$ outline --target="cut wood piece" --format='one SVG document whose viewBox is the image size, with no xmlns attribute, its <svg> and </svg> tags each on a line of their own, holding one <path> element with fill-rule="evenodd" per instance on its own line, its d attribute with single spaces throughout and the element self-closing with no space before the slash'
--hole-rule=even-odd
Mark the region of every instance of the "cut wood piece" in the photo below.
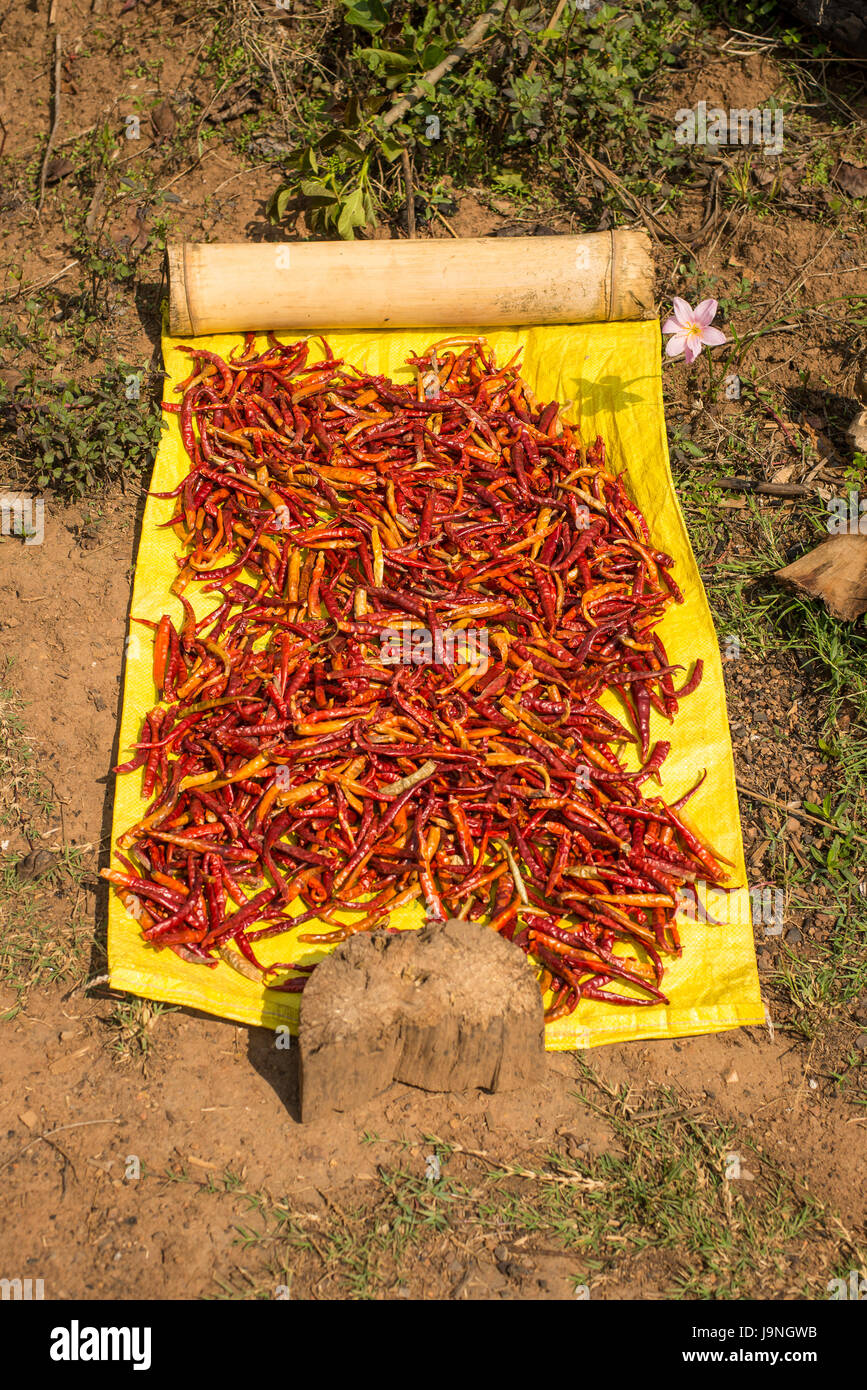
<svg viewBox="0 0 867 1390">
<path fill-rule="evenodd" d="M 857 414 L 848 427 L 846 434 L 847 439 L 852 449 L 858 452 L 867 452 L 867 409 L 863 409 Z"/>
<path fill-rule="evenodd" d="M 301 1108 L 303 1122 L 368 1101 L 396 1080 L 431 1091 L 460 1091 L 475 1087 L 493 1091 L 531 1085 L 539 1079 L 544 1067 L 544 1023 L 542 999 L 533 971 L 524 953 L 497 933 L 477 923 L 455 920 L 414 931 L 362 933 L 351 937 L 317 967 L 302 995 L 300 1020 Z"/>
<path fill-rule="evenodd" d="M 653 313 L 654 273 L 648 236 L 640 231 L 622 229 L 573 236 L 324 242 L 168 244 L 170 333 L 175 336 L 258 330 L 319 331 L 344 329 L 417 327 L 422 328 L 567 323 L 638 319 Z"/>
<path fill-rule="evenodd" d="M 833 537 L 786 567 L 776 572 L 775 576 L 783 585 L 807 596 L 820 598 L 834 617 L 850 622 L 867 610 L 867 535 L 853 534 L 841 534 Z"/>
</svg>

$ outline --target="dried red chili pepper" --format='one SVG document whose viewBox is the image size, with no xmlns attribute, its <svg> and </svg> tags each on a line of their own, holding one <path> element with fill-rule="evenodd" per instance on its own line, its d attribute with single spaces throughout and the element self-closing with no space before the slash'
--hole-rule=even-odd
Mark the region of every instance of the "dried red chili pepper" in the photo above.
<svg viewBox="0 0 867 1390">
<path fill-rule="evenodd" d="M 549 1018 L 562 1017 L 588 998 L 630 1005 L 662 1002 L 663 955 L 678 954 L 677 899 L 701 878 L 725 882 L 718 858 L 678 815 L 690 792 L 671 805 L 642 795 L 641 784 L 659 775 L 671 744 L 650 737 L 651 710 L 669 719 L 702 678 L 701 660 L 678 692 L 656 625 L 680 593 L 621 479 L 609 472 L 601 439 L 585 447 L 554 402 L 540 408 L 512 362 L 498 371 L 482 340 L 445 340 L 411 362 L 426 385 L 406 386 L 348 368 L 325 347 L 326 361 L 307 365 L 309 343 L 280 344 L 272 335 L 259 355 L 252 335 L 228 362 L 198 348 L 176 412 L 190 464 L 171 523 L 185 549 L 173 587 L 185 609 L 180 637 L 166 614 L 157 626 L 153 674 L 163 701 L 145 716 L 142 742 L 123 772 L 145 767 L 144 795 L 157 794 L 142 820 L 120 838 L 135 860 L 105 874 L 127 902 L 133 893 L 148 902 L 146 940 L 210 966 L 233 940 L 245 972 L 262 971 L 250 943 L 322 918 L 333 930 L 300 938 L 325 944 L 382 924 L 403 904 L 422 897 L 435 921 L 453 913 L 485 921 L 533 956 L 552 995 Z M 212 617 L 198 621 L 184 590 L 193 584 L 219 599 Z M 298 973 L 267 987 L 300 991 L 312 966 L 289 964 L 266 969 L 265 984 L 282 969 Z M 619 693 L 635 734 L 598 704 L 605 691 Z M 633 741 L 641 752 L 639 771 L 626 771 L 614 749 Z M 468 648 L 468 628 L 486 645 Z"/>
</svg>

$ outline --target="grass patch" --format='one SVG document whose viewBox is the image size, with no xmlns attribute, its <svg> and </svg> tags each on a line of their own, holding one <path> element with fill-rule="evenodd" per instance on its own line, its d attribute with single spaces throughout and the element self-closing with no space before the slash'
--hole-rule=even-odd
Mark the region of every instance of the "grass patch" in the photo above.
<svg viewBox="0 0 867 1390">
<path fill-rule="evenodd" d="M 773 1013 L 779 1025 L 810 1045 L 817 1067 L 850 1099 L 865 1103 L 863 1055 L 854 1045 L 858 1031 L 851 1019 L 853 1005 L 867 994 L 867 879 L 865 873 L 867 810 L 863 789 L 867 773 L 867 629 L 863 619 L 847 624 L 833 619 L 821 604 L 781 590 L 771 576 L 793 558 L 792 542 L 805 550 L 828 539 L 827 512 L 821 500 L 800 499 L 795 508 L 778 508 L 751 496 L 728 531 L 719 502 L 732 496 L 714 485 L 720 473 L 755 475 L 755 461 L 747 454 L 760 446 L 751 409 L 763 405 L 756 398 L 737 419 L 738 430 L 717 430 L 715 421 L 698 417 L 692 430 L 674 429 L 672 443 L 679 491 L 724 655 L 764 662 L 786 659 L 797 667 L 814 723 L 798 740 L 807 758 L 830 765 L 832 789 L 818 803 L 804 801 L 804 811 L 834 824 L 835 830 L 810 825 L 795 848 L 786 830 L 786 811 L 758 811 L 768 843 L 765 873 L 785 892 L 786 916 L 822 914 L 822 928 L 793 947 L 783 942 L 773 982 L 780 995 Z M 764 747 L 775 740 L 779 771 L 786 769 L 791 738 L 768 689 L 766 712 L 773 720 L 763 726 Z M 736 715 L 750 723 L 754 710 L 748 705 Z"/>
<path fill-rule="evenodd" d="M 0 849 L 0 982 L 15 989 L 21 999 L 33 986 L 76 978 L 84 972 L 90 935 L 79 907 L 89 870 L 90 847 L 65 846 L 58 854 L 39 847 L 42 837 L 38 828 L 57 813 L 49 786 L 36 765 L 22 718 L 22 708 L 13 690 L 7 686 L 0 688 L 0 846 L 14 831 L 28 840 L 39 856 L 32 878 L 22 879 L 15 861 Z"/>
<path fill-rule="evenodd" d="M 52 806 L 48 785 L 36 766 L 22 719 L 23 710 L 15 691 L 5 683 L 0 689 L 0 841 L 6 837 L 4 833 L 17 828 L 28 838 L 35 833 L 35 824 L 50 814 Z M 13 663 L 7 659 L 5 675 L 7 679 Z"/>
<path fill-rule="evenodd" d="M 864 845 L 853 841 L 852 818 L 855 795 L 842 778 L 837 815 L 844 814 L 850 822 L 841 835 L 819 829 L 806 848 L 806 867 L 787 856 L 784 839 L 775 847 L 774 860 L 786 885 L 787 913 L 821 913 L 827 927 L 818 937 L 811 937 L 794 948 L 781 942 L 781 957 L 773 980 L 786 1002 L 786 1015 L 777 1025 L 808 1042 L 816 1062 L 813 1069 L 834 1082 L 841 1095 L 860 1104 L 867 1103 L 864 1066 L 867 1056 L 855 1044 L 865 1025 L 857 1024 L 852 1014 L 860 1001 L 867 1000 L 867 879 L 864 872 Z M 864 744 L 859 741 L 855 747 L 863 754 Z"/>
<path fill-rule="evenodd" d="M 123 1063 L 136 1062 L 145 1070 L 149 1060 L 153 1043 L 153 1030 L 158 1020 L 166 1013 L 175 1011 L 175 1007 L 165 1003 L 130 996 L 117 1002 L 111 1015 L 103 1021 L 111 1036 L 111 1049 L 116 1061 Z"/>
<path fill-rule="evenodd" d="M 330 1200 L 327 1214 L 299 1212 L 290 1201 L 211 1180 L 200 1186 L 242 1200 L 246 1214 L 234 1229 L 243 1264 L 218 1282 L 224 1297 L 270 1299 L 294 1288 L 299 1296 L 449 1298 L 460 1281 L 454 1266 L 495 1264 L 508 1275 L 535 1255 L 563 1254 L 573 1287 L 589 1287 L 591 1298 L 616 1296 L 624 1284 L 642 1283 L 652 1295 L 679 1298 L 822 1297 L 832 1270 L 858 1254 L 833 1216 L 796 1181 L 765 1158 L 758 1146 L 737 1137 L 733 1128 L 684 1107 L 681 1098 L 666 1088 L 651 1089 L 639 1100 L 626 1088 L 608 1088 L 587 1066 L 580 1104 L 606 1118 L 616 1144 L 615 1151 L 579 1163 L 557 1151 L 505 1165 L 428 1136 L 442 1166 L 439 1181 L 429 1181 L 402 1165 L 382 1164 L 377 1187 L 370 1197 Z"/>
<path fill-rule="evenodd" d="M 89 872 L 84 863 L 84 852 L 68 847 L 44 874 L 30 882 L 22 882 L 13 863 L 5 859 L 0 860 L 0 983 L 18 991 L 20 1004 L 31 988 L 83 978 L 88 968 L 92 931 L 80 906 L 82 882 Z"/>
</svg>

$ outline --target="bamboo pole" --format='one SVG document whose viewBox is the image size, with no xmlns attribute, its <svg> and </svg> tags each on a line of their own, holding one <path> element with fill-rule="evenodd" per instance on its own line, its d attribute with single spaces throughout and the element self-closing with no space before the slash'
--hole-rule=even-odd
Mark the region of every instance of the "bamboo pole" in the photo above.
<svg viewBox="0 0 867 1390">
<path fill-rule="evenodd" d="M 241 331 L 508 325 L 585 322 L 643 318 L 653 312 L 654 283 L 649 238 L 641 231 L 618 230 L 576 236 L 402 240 L 343 242 L 170 244 L 168 248 L 170 331 L 175 337 Z"/>
</svg>

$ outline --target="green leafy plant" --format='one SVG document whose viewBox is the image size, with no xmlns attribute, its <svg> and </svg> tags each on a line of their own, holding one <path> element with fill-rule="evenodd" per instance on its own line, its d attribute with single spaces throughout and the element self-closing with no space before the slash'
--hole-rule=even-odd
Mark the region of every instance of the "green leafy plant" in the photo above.
<svg viewBox="0 0 867 1390">
<path fill-rule="evenodd" d="M 0 437 L 13 463 L 13 471 L 31 486 L 50 488 L 63 496 L 80 496 L 103 483 L 138 474 L 150 466 L 161 429 L 159 408 L 140 387 L 141 374 L 120 362 L 86 385 L 36 377 L 32 370 L 13 393 L 0 384 Z"/>
<path fill-rule="evenodd" d="M 570 205 L 582 190 L 592 190 L 584 169 L 576 180 L 576 146 L 603 154 L 608 142 L 626 145 L 633 153 L 624 181 L 639 194 L 658 187 L 658 171 L 678 168 L 686 159 L 671 130 L 652 113 L 646 97 L 660 73 L 677 61 L 676 37 L 691 25 L 699 36 L 694 0 L 644 0 L 639 17 L 606 4 L 594 12 L 569 4 L 551 25 L 550 7 L 533 0 L 513 0 L 483 39 L 434 85 L 425 77 L 459 46 L 476 20 L 489 8 L 489 0 L 474 0 L 458 9 L 440 0 L 419 4 L 404 0 L 343 0 L 342 23 L 328 29 L 317 51 L 317 75 L 310 81 L 299 144 L 287 163 L 287 177 L 271 198 L 269 212 L 273 222 L 304 210 L 312 234 L 352 238 L 407 200 L 397 159 L 404 148 L 411 148 L 417 192 L 430 203 L 429 189 L 447 177 L 455 187 L 484 180 L 508 188 L 509 179 L 518 195 L 547 188 L 558 171 L 569 169 L 573 177 L 558 180 L 556 197 Z M 412 106 L 388 129 L 382 115 L 388 98 L 412 93 Z"/>
<path fill-rule="evenodd" d="M 345 18 L 347 23 L 373 34 L 380 32 L 387 25 L 389 18 L 388 11 L 380 0 L 341 0 L 347 11 Z"/>
<path fill-rule="evenodd" d="M 290 177 L 273 193 L 268 210 L 272 221 L 279 222 L 293 203 L 303 204 L 313 233 L 353 240 L 357 230 L 376 221 L 376 207 L 371 184 L 371 154 L 344 129 L 328 133 L 316 147 L 308 146 L 289 160 Z"/>
</svg>

